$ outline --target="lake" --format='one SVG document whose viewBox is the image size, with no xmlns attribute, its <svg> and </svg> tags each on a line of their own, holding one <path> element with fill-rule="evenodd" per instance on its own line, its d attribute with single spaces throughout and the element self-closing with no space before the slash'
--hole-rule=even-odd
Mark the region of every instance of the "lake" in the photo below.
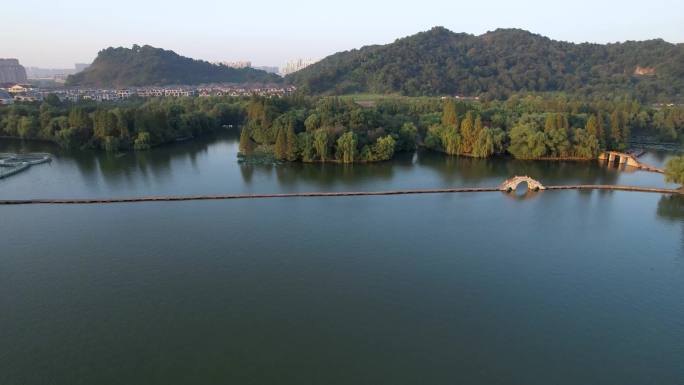
<svg viewBox="0 0 684 385">
<path fill-rule="evenodd" d="M 492 193 L 125 204 L 78 206 L 0 206 L 0 384 L 445 384 L 681 384 L 684 378 L 684 199 L 655 194 L 601 191 L 551 191 L 512 194 Z M 0 151 L 48 151 L 55 155 L 54 161 L 0 181 L 0 199 L 114 197 L 162 195 L 279 193 L 317 191 L 352 191 L 495 186 L 513 175 L 528 175 L 546 184 L 615 184 L 668 187 L 660 174 L 611 168 L 596 162 L 530 162 L 507 159 L 477 160 L 424 152 L 402 155 L 392 162 L 365 165 L 307 164 L 249 165 L 237 163 L 237 135 L 225 134 L 121 156 L 90 152 L 67 152 L 45 143 L 0 140 Z M 660 167 L 670 154 L 651 150 L 641 160 Z"/>
</svg>

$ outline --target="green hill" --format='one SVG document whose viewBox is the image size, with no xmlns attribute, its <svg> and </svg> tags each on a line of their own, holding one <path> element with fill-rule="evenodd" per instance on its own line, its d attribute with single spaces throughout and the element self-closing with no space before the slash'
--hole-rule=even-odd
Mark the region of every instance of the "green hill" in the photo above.
<svg viewBox="0 0 684 385">
<path fill-rule="evenodd" d="M 100 52 L 91 66 L 83 72 L 70 76 L 67 80 L 68 86 L 119 87 L 142 86 L 187 85 L 210 83 L 278 83 L 282 81 L 279 76 L 251 68 L 237 69 L 216 65 L 210 63 L 181 56 L 172 51 L 146 46 L 141 47 L 136 45 L 131 48 L 108 48 Z"/>
<path fill-rule="evenodd" d="M 332 55 L 317 63 L 287 77 L 289 81 L 308 92 L 326 94 L 371 93 L 400 93 L 406 95 L 478 95 L 496 98 L 503 98 L 515 92 L 533 91 L 538 92 L 561 91 L 590 95 L 595 94 L 607 95 L 628 93 L 644 100 L 681 100 L 684 87 L 684 44 L 675 45 L 661 40 L 607 44 L 577 44 L 557 41 L 519 29 L 501 29 L 478 36 L 462 33 L 455 33 L 441 27 L 436 27 L 428 31 L 397 40 L 391 44 L 369 46 Z"/>
</svg>

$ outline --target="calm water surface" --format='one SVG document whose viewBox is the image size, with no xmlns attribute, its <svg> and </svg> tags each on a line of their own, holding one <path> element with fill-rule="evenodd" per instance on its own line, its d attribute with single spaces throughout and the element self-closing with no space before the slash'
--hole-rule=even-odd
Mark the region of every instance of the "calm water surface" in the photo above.
<svg viewBox="0 0 684 385">
<path fill-rule="evenodd" d="M 684 201 L 655 194 L 563 191 L 510 196 L 501 193 L 132 204 L 101 206 L 0 206 L 0 384 L 453 384 L 684 384 Z M 0 151 L 51 151 L 56 160 L 0 182 L 0 198 L 142 196 L 148 195 L 380 190 L 495 185 L 513 175 L 529 175 L 547 184 L 587 183 L 667 186 L 659 174 L 613 170 L 596 163 L 531 162 L 451 158 L 429 152 L 403 156 L 390 163 L 366 165 L 309 165 L 249 166 L 236 163 L 237 137 L 226 135 L 119 157 L 103 154 L 62 152 L 47 144 L 0 141 Z M 643 160 L 661 166 L 669 154 L 653 151 Z"/>
</svg>

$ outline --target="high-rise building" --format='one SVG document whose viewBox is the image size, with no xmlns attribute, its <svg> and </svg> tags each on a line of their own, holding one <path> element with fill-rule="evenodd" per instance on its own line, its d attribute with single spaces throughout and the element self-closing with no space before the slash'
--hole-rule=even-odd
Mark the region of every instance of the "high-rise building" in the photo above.
<svg viewBox="0 0 684 385">
<path fill-rule="evenodd" d="M 309 66 L 317 62 L 319 60 L 310 58 L 306 59 L 301 58 L 288 62 L 280 71 L 281 75 L 285 76 L 292 73 L 296 72 Z"/>
<path fill-rule="evenodd" d="M 27 76 L 26 71 L 24 67 L 20 65 L 18 59 L 0 59 L 0 83 L 27 83 Z"/>
</svg>

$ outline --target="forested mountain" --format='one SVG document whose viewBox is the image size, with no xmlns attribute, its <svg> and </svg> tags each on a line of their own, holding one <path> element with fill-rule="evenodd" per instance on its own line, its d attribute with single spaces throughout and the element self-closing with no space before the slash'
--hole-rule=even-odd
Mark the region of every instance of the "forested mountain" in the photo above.
<svg viewBox="0 0 684 385">
<path fill-rule="evenodd" d="M 131 48 L 108 48 L 99 52 L 98 56 L 90 67 L 84 71 L 68 78 L 67 85 L 74 86 L 119 87 L 139 86 L 188 85 L 207 83 L 277 83 L 282 80 L 279 76 L 251 68 L 237 69 L 216 65 L 210 63 L 181 56 L 172 51 L 146 46 L 139 46 L 135 45 Z"/>
<path fill-rule="evenodd" d="M 436 27 L 428 31 L 397 40 L 392 44 L 370 46 L 335 54 L 288 77 L 290 81 L 305 91 L 322 94 L 373 93 L 399 93 L 407 95 L 477 95 L 493 98 L 504 98 L 515 92 L 533 91 L 538 92 L 561 91 L 587 95 L 599 95 L 628 94 L 644 101 L 664 101 L 681 100 L 684 93 L 684 45 L 655 40 L 609 44 L 577 44 L 557 41 L 519 29 L 501 29 L 478 36 L 462 33 L 455 33 L 441 27 Z"/>
</svg>

